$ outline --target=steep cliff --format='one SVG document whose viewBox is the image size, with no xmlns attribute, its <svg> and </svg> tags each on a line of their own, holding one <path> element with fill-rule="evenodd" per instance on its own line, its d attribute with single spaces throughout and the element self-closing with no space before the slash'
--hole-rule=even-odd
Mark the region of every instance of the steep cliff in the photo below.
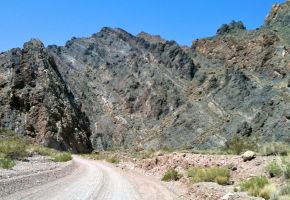
<svg viewBox="0 0 290 200">
<path fill-rule="evenodd" d="M 26 135 L 30 136 L 40 143 L 58 149 L 69 149 L 75 152 L 88 152 L 92 149 L 88 138 L 90 135 L 89 122 L 84 113 L 80 112 L 80 107 L 74 101 L 74 96 L 67 88 L 52 58 L 48 55 L 46 50 L 41 42 L 37 40 L 32 40 L 24 44 L 24 49 L 13 49 L 0 55 L 0 92 L 1 96 L 0 103 L 0 126 L 4 128 L 9 128 Z"/>
</svg>

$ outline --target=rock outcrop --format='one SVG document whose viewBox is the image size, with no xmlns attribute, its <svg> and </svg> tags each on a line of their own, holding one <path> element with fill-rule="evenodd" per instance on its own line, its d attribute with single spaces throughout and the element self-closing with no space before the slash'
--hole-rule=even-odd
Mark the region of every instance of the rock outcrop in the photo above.
<svg viewBox="0 0 290 200">
<path fill-rule="evenodd" d="M 41 42 L 37 40 L 32 40 L 24 44 L 24 49 L 13 49 L 0 55 L 0 92 L 1 96 L 0 103 L 0 126 L 3 128 L 8 128 L 32 137 L 38 142 L 47 146 L 62 150 L 68 149 L 77 152 L 88 152 L 92 149 L 88 139 L 90 135 L 89 122 L 85 114 L 81 111 L 79 106 L 75 103 L 73 94 L 68 89 L 61 76 L 53 59 L 48 55 L 46 50 Z"/>
<path fill-rule="evenodd" d="M 192 80 L 197 69 L 196 69 L 190 56 L 174 41 L 156 42 L 147 41 L 141 37 L 134 36 L 120 29 L 104 28 L 98 33 L 88 38 L 74 38 L 66 43 L 65 47 L 49 46 L 48 49 L 50 53 L 54 58 L 65 81 L 70 87 L 78 101 L 82 103 L 83 110 L 90 118 L 92 134 L 91 140 L 94 147 L 98 149 L 108 148 L 114 146 L 129 146 L 141 144 L 142 148 L 145 140 L 149 139 L 147 146 L 155 146 L 163 143 L 159 141 L 162 134 L 161 127 L 161 122 L 183 104 L 186 102 L 184 91 L 186 87 Z M 149 144 L 150 142 L 154 142 L 155 144 Z"/>
<path fill-rule="evenodd" d="M 255 136 L 262 140 L 278 140 L 289 141 L 290 118 L 289 114 L 290 106 L 290 74 L 289 1 L 283 4 L 274 6 L 264 25 L 257 30 L 247 31 L 242 22 L 232 22 L 219 28 L 216 36 L 193 41 L 192 47 L 182 47 L 173 41 L 167 41 L 158 36 L 153 36 L 143 32 L 136 36 L 132 35 L 121 29 L 105 28 L 88 38 L 73 38 L 61 47 L 53 45 L 46 48 L 38 41 L 33 40 L 25 45 L 23 50 L 14 49 L 0 55 L 0 86 L 1 98 L 0 125 L 31 136 L 48 146 L 64 149 L 71 148 L 77 151 L 90 151 L 90 145 L 97 150 L 112 148 L 129 148 L 134 149 L 170 147 L 175 148 L 182 148 L 222 146 L 234 136 L 247 137 Z"/>
<path fill-rule="evenodd" d="M 233 21 L 228 24 L 223 24 L 217 31 L 217 35 L 222 35 L 230 33 L 237 32 L 242 30 L 246 30 L 246 28 L 243 23 L 244 22 L 238 21 Z"/>
</svg>

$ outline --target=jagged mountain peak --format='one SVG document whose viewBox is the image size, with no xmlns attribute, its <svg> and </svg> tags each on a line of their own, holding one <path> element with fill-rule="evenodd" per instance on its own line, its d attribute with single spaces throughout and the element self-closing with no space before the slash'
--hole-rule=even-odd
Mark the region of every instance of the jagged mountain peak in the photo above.
<svg viewBox="0 0 290 200">
<path fill-rule="evenodd" d="M 126 31 L 120 28 L 103 27 L 100 31 L 100 32 L 93 34 L 92 37 L 100 37 L 107 36 L 112 37 L 112 36 L 126 40 L 129 40 L 134 38 L 134 36 Z"/>
<path fill-rule="evenodd" d="M 242 21 L 233 21 L 235 20 L 232 21 L 228 24 L 223 24 L 217 31 L 217 35 L 224 35 L 229 33 L 238 32 L 242 30 L 246 30 L 246 28 L 243 23 Z"/>
<path fill-rule="evenodd" d="M 45 48 L 39 40 L 31 40 L 24 45 L 24 49 L 16 49 L 0 54 L 0 95 L 0 126 L 8 128 L 29 135 L 45 145 L 61 149 L 72 149 L 76 151 L 89 151 L 92 147 L 99 150 L 110 148 L 129 148 L 139 150 L 145 148 L 160 148 L 164 147 L 183 148 L 222 146 L 234 136 L 247 137 L 258 136 L 263 140 L 289 140 L 290 114 L 289 92 L 290 68 L 289 26 L 280 26 L 288 20 L 289 0 L 273 10 L 268 24 L 259 29 L 248 31 L 240 21 L 221 26 L 217 36 L 196 40 L 191 48 L 181 47 L 175 42 L 143 32 L 135 36 L 121 29 L 105 27 L 90 37 L 78 38 L 74 37 L 63 46 L 52 45 Z"/>
<path fill-rule="evenodd" d="M 290 22 L 290 1 L 288 0 L 286 0 L 284 3 L 280 4 L 274 4 L 272 7 L 272 9 L 266 18 L 265 23 L 265 25 L 272 26 L 289 26 Z"/>
<path fill-rule="evenodd" d="M 138 34 L 137 33 L 137 37 L 142 38 L 147 41 L 155 43 L 164 43 L 167 41 L 165 40 L 159 35 L 152 35 L 143 31 L 141 32 Z"/>
<path fill-rule="evenodd" d="M 26 49 L 43 49 L 44 47 L 44 45 L 41 40 L 33 38 L 34 39 L 29 40 L 28 42 L 24 43 L 23 48 Z"/>
</svg>

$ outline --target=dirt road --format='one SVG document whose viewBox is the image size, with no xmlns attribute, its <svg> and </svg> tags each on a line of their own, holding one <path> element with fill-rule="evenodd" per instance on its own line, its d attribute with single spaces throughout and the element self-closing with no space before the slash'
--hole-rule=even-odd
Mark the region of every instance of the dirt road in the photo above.
<svg viewBox="0 0 290 200">
<path fill-rule="evenodd" d="M 15 193 L 5 197 L 0 198 L 4 200 L 71 200 L 150 200 L 170 200 L 177 199 L 174 194 L 169 191 L 160 183 L 142 175 L 126 172 L 112 166 L 104 162 L 84 159 L 79 157 L 74 157 L 74 161 L 76 165 L 76 169 L 69 175 L 55 181 L 42 185 L 21 191 Z"/>
</svg>

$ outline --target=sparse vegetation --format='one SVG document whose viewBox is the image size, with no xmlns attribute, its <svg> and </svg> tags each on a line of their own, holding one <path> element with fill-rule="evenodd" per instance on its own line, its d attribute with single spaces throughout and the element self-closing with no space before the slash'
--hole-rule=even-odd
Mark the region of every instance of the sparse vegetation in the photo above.
<svg viewBox="0 0 290 200">
<path fill-rule="evenodd" d="M 53 161 L 58 162 L 65 162 L 71 160 L 72 158 L 71 154 L 67 152 L 60 152 L 58 153 L 52 157 Z"/>
<path fill-rule="evenodd" d="M 229 184 L 230 175 L 230 171 L 228 168 L 224 167 L 211 167 L 207 168 L 197 167 L 190 167 L 188 171 L 188 175 L 194 183 L 195 182 L 215 182 L 221 185 L 225 185 Z"/>
<path fill-rule="evenodd" d="M 286 179 L 290 179 L 290 156 L 285 156 L 287 157 L 282 157 L 281 160 L 282 160 L 281 164 L 281 168 L 283 172 L 283 177 Z"/>
<path fill-rule="evenodd" d="M 87 158 L 97 160 L 104 160 L 111 163 L 116 164 L 118 164 L 120 161 L 117 155 L 118 154 L 116 154 L 112 152 L 106 151 L 108 152 L 102 152 L 87 154 L 83 154 L 80 156 Z"/>
<path fill-rule="evenodd" d="M 129 153 L 130 157 L 140 159 L 145 159 L 153 157 L 153 156 L 155 152 L 155 150 L 151 149 L 149 149 L 147 150 L 130 151 Z"/>
<path fill-rule="evenodd" d="M 138 158 L 145 159 L 153 157 L 153 156 L 155 152 L 155 150 L 151 149 L 147 149 L 142 151 L 141 151 L 136 154 L 137 159 Z"/>
<path fill-rule="evenodd" d="M 158 151 L 165 153 L 170 153 L 174 152 L 174 149 L 166 146 L 164 147 L 163 147 Z"/>
<path fill-rule="evenodd" d="M 1 157 L 0 158 L 0 168 L 7 169 L 9 169 L 13 167 L 14 165 L 15 167 L 15 161 L 9 158 Z"/>
<path fill-rule="evenodd" d="M 15 164 L 15 160 L 20 160 L 25 158 L 35 153 L 40 155 L 47 156 L 51 157 L 52 160 L 56 162 L 62 162 L 67 161 L 72 159 L 71 154 L 67 152 L 60 152 L 56 150 L 40 146 L 41 145 L 32 145 L 30 140 L 28 138 L 21 135 L 17 134 L 10 130 L 6 129 L 0 129 L 0 167 L 3 168 L 7 169 L 12 168 Z"/>
<path fill-rule="evenodd" d="M 259 193 L 259 196 L 267 200 L 268 199 L 274 200 L 276 198 L 277 200 L 278 196 L 277 189 L 273 184 L 268 184 L 264 187 L 263 187 Z"/>
<path fill-rule="evenodd" d="M 228 151 L 223 148 L 213 148 L 211 149 L 192 149 L 188 150 L 184 151 L 186 150 L 180 151 L 183 152 L 195 154 L 212 155 L 225 155 L 232 154 L 232 153 Z"/>
<path fill-rule="evenodd" d="M 27 157 L 26 144 L 27 143 L 25 143 L 19 139 L 6 139 L 8 140 L 4 140 L 0 141 L 0 154 L 5 157 L 7 157 L 13 159 L 20 159 L 25 157 L 26 155 Z"/>
<path fill-rule="evenodd" d="M 30 145 L 27 149 L 30 154 L 35 153 L 36 153 L 43 156 L 53 156 L 58 153 L 60 153 L 57 150 L 45 147 L 38 145 Z"/>
<path fill-rule="evenodd" d="M 264 156 L 277 155 L 284 156 L 288 155 L 289 151 L 290 151 L 290 147 L 287 143 L 279 142 L 270 142 L 272 143 L 267 143 L 260 148 L 260 154 Z"/>
<path fill-rule="evenodd" d="M 114 164 L 118 164 L 120 162 L 117 156 L 115 155 L 111 156 L 106 159 L 106 161 Z"/>
<path fill-rule="evenodd" d="M 27 153 L 26 149 L 27 141 L 22 137 L 13 133 L 13 132 L 7 129 L 0 129 L 0 167 L 6 169 L 13 168 L 11 167 L 15 166 L 15 162 L 14 160 L 18 159 L 22 159 L 29 154 Z"/>
<path fill-rule="evenodd" d="M 53 161 L 58 162 L 64 162 L 68 161 L 72 159 L 71 153 L 67 152 L 61 152 L 54 149 L 49 148 L 38 145 L 29 145 L 29 147 L 27 147 L 27 150 L 30 154 L 35 153 L 40 154 L 38 155 L 49 156 Z"/>
<path fill-rule="evenodd" d="M 27 147 L 28 142 L 25 138 L 20 136 L 16 134 L 13 135 L 13 132 L 6 129 L 0 129 L 0 139 L 1 137 L 0 144 L 0 156 L 4 158 L 16 159 L 20 159 L 24 158 L 28 154 L 26 150 L 26 145 Z"/>
<path fill-rule="evenodd" d="M 283 174 L 283 178 L 286 179 L 290 179 L 290 156 L 287 156 L 283 157 L 278 157 L 278 160 L 270 163 L 266 166 L 266 170 L 272 178 L 273 177 L 281 177 Z"/>
<path fill-rule="evenodd" d="M 276 188 L 272 185 L 270 183 L 266 177 L 262 176 L 257 176 L 241 182 L 240 185 L 242 191 L 245 191 L 249 193 L 249 195 L 255 196 L 257 197 L 261 197 L 266 199 L 270 199 L 271 195 L 276 191 Z"/>
<path fill-rule="evenodd" d="M 97 160 L 102 160 L 106 159 L 106 156 L 102 153 L 98 153 L 100 152 L 96 153 L 86 154 L 81 154 L 81 156 L 87 158 Z"/>
<path fill-rule="evenodd" d="M 290 183 L 288 183 L 284 185 L 280 190 L 279 194 L 282 195 L 290 195 Z"/>
<path fill-rule="evenodd" d="M 281 169 L 281 164 L 279 164 L 275 161 L 273 161 L 266 166 L 266 171 L 269 173 L 270 177 L 278 177 L 282 176 L 283 172 L 282 167 Z"/>
<path fill-rule="evenodd" d="M 181 175 L 174 169 L 168 169 L 170 170 L 166 171 L 162 178 L 162 181 L 166 181 L 167 182 L 172 181 L 176 181 L 180 179 L 181 177 Z"/>
<path fill-rule="evenodd" d="M 290 183 L 287 183 L 283 186 L 282 186 L 279 192 L 279 200 L 282 199 L 286 199 L 284 200 L 289 199 L 290 199 Z"/>
<path fill-rule="evenodd" d="M 241 137 L 235 136 L 237 137 L 234 137 L 227 142 L 226 141 L 226 146 L 224 150 L 225 151 L 226 151 L 229 153 L 238 155 L 247 150 L 251 150 L 256 151 L 257 147 L 257 139 L 252 139 L 248 137 Z"/>
</svg>

